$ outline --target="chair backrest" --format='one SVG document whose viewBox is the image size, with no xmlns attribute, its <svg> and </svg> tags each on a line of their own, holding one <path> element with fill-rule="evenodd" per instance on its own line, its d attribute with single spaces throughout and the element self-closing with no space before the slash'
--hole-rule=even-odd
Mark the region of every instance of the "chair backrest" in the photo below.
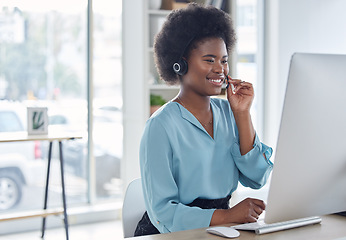
<svg viewBox="0 0 346 240">
<path fill-rule="evenodd" d="M 124 238 L 133 237 L 136 227 L 146 210 L 144 200 L 141 182 L 141 178 L 139 178 L 132 181 L 128 186 L 125 195 L 123 203 L 122 214 L 122 222 L 123 228 Z"/>
</svg>

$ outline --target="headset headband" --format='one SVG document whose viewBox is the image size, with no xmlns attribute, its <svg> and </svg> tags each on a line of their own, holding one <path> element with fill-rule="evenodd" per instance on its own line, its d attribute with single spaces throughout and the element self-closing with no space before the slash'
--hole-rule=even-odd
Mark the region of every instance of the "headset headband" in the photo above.
<svg viewBox="0 0 346 240">
<path fill-rule="evenodd" d="M 193 37 L 189 39 L 189 40 L 183 49 L 183 51 L 182 51 L 180 56 L 178 60 L 179 62 L 183 57 L 185 52 L 188 47 L 195 38 L 195 36 L 191 36 Z"/>
</svg>

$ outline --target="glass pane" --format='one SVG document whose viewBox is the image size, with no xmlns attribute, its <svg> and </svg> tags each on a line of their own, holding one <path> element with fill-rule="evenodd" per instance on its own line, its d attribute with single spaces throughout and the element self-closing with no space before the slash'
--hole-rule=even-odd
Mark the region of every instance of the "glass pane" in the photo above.
<svg viewBox="0 0 346 240">
<path fill-rule="evenodd" d="M 6 133 L 27 130 L 27 106 L 47 106 L 50 123 L 49 134 L 55 131 L 80 132 L 87 137 L 86 63 L 87 38 L 86 29 L 86 0 L 60 1 L 42 1 L 38 0 L 24 1 L 0 1 L 0 131 Z M 48 142 L 44 141 L 29 142 L 0 143 L 0 211 L 17 211 L 31 209 L 41 209 L 43 205 L 48 149 Z M 87 151 L 86 147 L 87 138 L 80 140 L 63 142 L 63 151 L 65 163 L 65 178 L 68 206 L 87 202 Z M 49 206 L 62 206 L 58 144 L 54 142 L 49 194 Z"/>
<path fill-rule="evenodd" d="M 93 105 L 94 109 L 93 114 L 93 128 L 95 169 L 96 183 L 96 196 L 98 200 L 105 199 L 121 199 L 122 189 L 120 174 L 120 164 L 122 156 L 122 142 L 123 138 L 122 117 L 122 88 L 121 37 L 121 23 L 122 1 L 118 0 L 114 1 L 99 0 L 93 2 L 94 16 L 93 18 L 94 22 L 93 32 L 94 37 L 93 48 L 94 52 L 93 65 L 93 77 L 94 85 L 93 92 L 94 98 Z"/>
<path fill-rule="evenodd" d="M 237 0 L 237 17 L 236 21 L 237 39 L 236 49 L 237 53 L 237 60 L 236 67 L 237 77 L 241 79 L 252 83 L 255 89 L 255 98 L 252 106 L 251 113 L 253 120 L 254 125 L 257 130 L 259 130 L 260 114 L 259 98 L 263 97 L 256 93 L 259 91 L 258 66 L 258 60 L 260 56 L 258 56 L 258 22 L 257 24 L 258 17 L 257 15 L 258 11 L 257 0 Z"/>
<path fill-rule="evenodd" d="M 236 0 L 236 5 L 237 17 L 236 21 L 237 37 L 238 38 L 236 46 L 237 56 L 236 69 L 238 77 L 253 84 L 255 91 L 255 98 L 251 108 L 251 115 L 256 132 L 262 137 L 261 119 L 262 115 L 261 98 L 263 98 L 261 88 L 262 81 L 259 77 L 259 72 L 262 66 L 260 60 L 262 58 L 259 43 L 262 39 L 259 39 L 262 28 L 258 23 L 260 16 L 259 15 L 260 1 L 256 0 Z M 240 185 L 236 191 L 232 196 L 232 205 L 236 204 L 242 200 L 250 196 L 256 198 L 265 200 L 268 193 L 267 185 L 259 190 L 250 189 Z"/>
</svg>

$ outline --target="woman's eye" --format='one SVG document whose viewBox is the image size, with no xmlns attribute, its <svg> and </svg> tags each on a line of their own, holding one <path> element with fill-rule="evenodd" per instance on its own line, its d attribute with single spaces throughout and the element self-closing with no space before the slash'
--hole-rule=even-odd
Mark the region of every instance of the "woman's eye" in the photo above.
<svg viewBox="0 0 346 240">
<path fill-rule="evenodd" d="M 208 62 L 209 63 L 215 63 L 215 59 L 205 59 L 204 61 Z M 220 60 L 221 64 L 227 64 L 228 62 L 228 60 L 221 60 L 221 62 Z"/>
</svg>

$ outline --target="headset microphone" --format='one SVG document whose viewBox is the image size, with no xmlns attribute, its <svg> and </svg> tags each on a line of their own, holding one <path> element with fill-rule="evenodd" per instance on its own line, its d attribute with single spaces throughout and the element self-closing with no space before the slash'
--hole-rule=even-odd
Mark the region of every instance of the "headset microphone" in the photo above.
<svg viewBox="0 0 346 240">
<path fill-rule="evenodd" d="M 225 87 L 227 89 L 229 86 L 229 78 L 230 78 L 227 74 L 223 81 L 223 85 L 224 83 L 223 87 Z"/>
</svg>

